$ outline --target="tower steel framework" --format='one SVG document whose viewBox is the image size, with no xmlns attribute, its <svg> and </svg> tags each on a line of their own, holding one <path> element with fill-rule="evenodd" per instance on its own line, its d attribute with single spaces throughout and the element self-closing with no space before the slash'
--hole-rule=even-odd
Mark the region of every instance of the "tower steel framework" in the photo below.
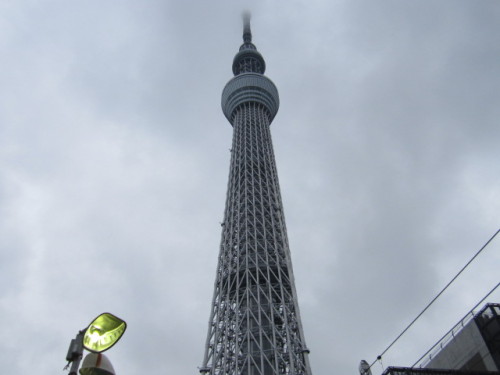
<svg viewBox="0 0 500 375">
<path fill-rule="evenodd" d="M 265 375 L 278 374 L 311 375 L 310 368 L 299 311 L 276 167 L 269 127 L 279 108 L 278 92 L 272 81 L 265 76 L 265 61 L 252 42 L 250 27 L 250 17 L 247 13 L 244 17 L 243 43 L 233 61 L 232 69 L 235 76 L 226 85 L 222 94 L 222 108 L 225 115 L 234 128 L 228 188 L 214 292 L 203 364 L 199 371 L 203 374 L 218 375 Z"/>
</svg>

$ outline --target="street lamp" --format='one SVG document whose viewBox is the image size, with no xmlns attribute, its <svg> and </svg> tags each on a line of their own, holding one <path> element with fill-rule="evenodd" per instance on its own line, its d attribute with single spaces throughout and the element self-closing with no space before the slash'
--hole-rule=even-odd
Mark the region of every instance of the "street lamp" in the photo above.
<svg viewBox="0 0 500 375">
<path fill-rule="evenodd" d="M 82 358 L 84 348 L 93 353 L 97 353 L 97 363 L 102 362 L 102 357 L 101 353 L 112 347 L 121 337 L 125 331 L 127 326 L 126 322 L 112 314 L 108 313 L 103 313 L 96 318 L 84 329 L 78 332 L 75 338 L 71 341 L 66 359 L 71 366 L 69 375 L 76 375 Z M 109 367 L 113 368 L 105 356 L 105 363 L 109 363 Z"/>
</svg>

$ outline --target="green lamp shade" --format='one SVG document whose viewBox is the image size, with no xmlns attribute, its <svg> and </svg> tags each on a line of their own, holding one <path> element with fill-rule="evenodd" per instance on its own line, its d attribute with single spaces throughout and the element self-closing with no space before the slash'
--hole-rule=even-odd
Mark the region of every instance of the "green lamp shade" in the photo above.
<svg viewBox="0 0 500 375">
<path fill-rule="evenodd" d="M 95 353 L 100 353 L 112 347 L 122 336 L 126 329 L 126 322 L 110 313 L 103 313 L 96 318 L 87 328 L 83 339 L 83 345 L 85 349 Z"/>
</svg>

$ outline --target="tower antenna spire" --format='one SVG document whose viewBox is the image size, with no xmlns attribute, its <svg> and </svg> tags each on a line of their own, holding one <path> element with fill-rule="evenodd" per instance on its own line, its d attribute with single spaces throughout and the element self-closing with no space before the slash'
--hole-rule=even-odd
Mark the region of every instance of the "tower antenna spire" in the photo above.
<svg viewBox="0 0 500 375">
<path fill-rule="evenodd" d="M 245 11 L 242 15 L 244 27 L 243 32 L 243 39 L 244 43 L 251 43 L 252 41 L 252 37 L 250 25 L 251 14 L 249 11 Z"/>
</svg>

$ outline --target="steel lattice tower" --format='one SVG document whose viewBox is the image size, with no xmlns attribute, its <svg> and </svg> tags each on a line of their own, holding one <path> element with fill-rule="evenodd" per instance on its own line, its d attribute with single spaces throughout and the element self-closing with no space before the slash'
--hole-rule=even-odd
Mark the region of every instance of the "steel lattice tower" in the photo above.
<svg viewBox="0 0 500 375">
<path fill-rule="evenodd" d="M 311 375 L 308 358 L 298 306 L 278 179 L 269 127 L 279 108 L 278 92 L 271 80 L 264 76 L 265 61 L 252 42 L 250 19 L 248 13 L 244 18 L 243 43 L 233 61 L 232 69 L 235 76 L 226 85 L 222 94 L 222 110 L 234 129 L 228 188 L 220 251 L 204 359 L 200 372 L 212 375 L 269 375 L 274 374 Z"/>
</svg>

